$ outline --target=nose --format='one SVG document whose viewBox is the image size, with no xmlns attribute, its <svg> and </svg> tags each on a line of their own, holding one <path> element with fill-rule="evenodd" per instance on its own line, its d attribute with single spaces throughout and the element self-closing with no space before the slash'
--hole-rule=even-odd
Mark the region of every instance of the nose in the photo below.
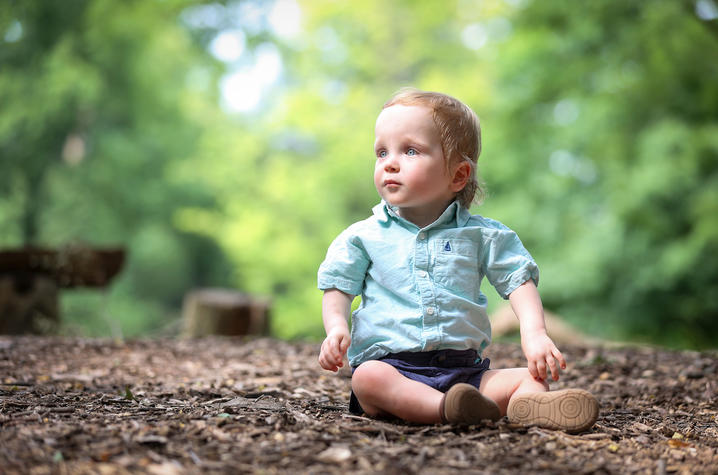
<svg viewBox="0 0 718 475">
<path fill-rule="evenodd" d="M 396 172 L 399 170 L 399 166 L 398 161 L 393 154 L 388 154 L 384 159 L 384 170 L 388 172 Z"/>
</svg>

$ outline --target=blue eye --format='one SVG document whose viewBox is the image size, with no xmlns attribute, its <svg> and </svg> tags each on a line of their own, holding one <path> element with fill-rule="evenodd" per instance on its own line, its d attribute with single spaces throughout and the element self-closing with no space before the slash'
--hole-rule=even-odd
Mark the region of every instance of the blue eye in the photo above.
<svg viewBox="0 0 718 475">
<path fill-rule="evenodd" d="M 382 150 L 377 153 L 377 157 L 382 158 L 386 157 L 387 153 L 385 150 Z"/>
<path fill-rule="evenodd" d="M 413 148 L 409 148 L 407 151 L 407 155 L 412 156 L 416 155 L 418 152 Z"/>
</svg>

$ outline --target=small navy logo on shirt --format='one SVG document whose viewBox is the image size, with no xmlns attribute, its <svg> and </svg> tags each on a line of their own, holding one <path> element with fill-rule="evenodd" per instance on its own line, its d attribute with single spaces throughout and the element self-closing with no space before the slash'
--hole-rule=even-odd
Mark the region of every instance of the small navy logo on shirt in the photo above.
<svg viewBox="0 0 718 475">
<path fill-rule="evenodd" d="M 451 246 L 449 241 L 447 241 L 443 249 L 447 252 L 451 252 L 452 250 Z"/>
</svg>

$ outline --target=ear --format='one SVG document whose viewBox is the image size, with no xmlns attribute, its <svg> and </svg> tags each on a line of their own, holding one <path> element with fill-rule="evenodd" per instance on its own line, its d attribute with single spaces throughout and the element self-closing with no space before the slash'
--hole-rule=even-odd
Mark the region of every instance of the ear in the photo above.
<svg viewBox="0 0 718 475">
<path fill-rule="evenodd" d="M 456 165 L 453 171 L 452 181 L 450 185 L 451 192 L 457 193 L 463 189 L 466 185 L 469 180 L 471 172 L 471 167 L 469 163 L 465 161 L 463 161 Z"/>
</svg>

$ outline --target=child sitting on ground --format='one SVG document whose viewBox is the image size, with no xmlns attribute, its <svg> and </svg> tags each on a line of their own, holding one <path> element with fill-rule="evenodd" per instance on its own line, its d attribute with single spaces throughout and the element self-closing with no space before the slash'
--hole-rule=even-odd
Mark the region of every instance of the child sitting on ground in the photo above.
<svg viewBox="0 0 718 475">
<path fill-rule="evenodd" d="M 542 306 L 537 287 L 538 267 L 515 233 L 497 221 L 468 213 L 468 209 L 480 190 L 475 168 L 480 152 L 480 127 L 475 113 L 460 101 L 444 94 L 404 89 L 385 104 L 376 121 L 374 183 L 383 201 L 373 209 L 373 216 L 346 229 L 332 243 L 318 273 L 319 288 L 324 291 L 322 310 L 327 336 L 322 345 L 318 363 L 325 369 L 337 372 L 347 351 L 353 373 L 350 411 L 376 417 L 392 416 L 416 423 L 473 424 L 506 416 L 514 423 L 578 432 L 591 428 L 598 417 L 598 402 L 588 391 L 573 389 L 549 392 L 548 373 L 556 381 L 567 363 L 546 332 Z M 486 312 L 487 299 L 479 290 L 485 276 L 504 299 L 508 299 L 520 322 L 521 345 L 528 362 L 528 368 L 489 369 L 489 360 L 480 355 L 490 341 L 490 323 Z M 361 292 L 361 305 L 352 315 L 351 336 L 348 325 L 352 299 Z"/>
</svg>

